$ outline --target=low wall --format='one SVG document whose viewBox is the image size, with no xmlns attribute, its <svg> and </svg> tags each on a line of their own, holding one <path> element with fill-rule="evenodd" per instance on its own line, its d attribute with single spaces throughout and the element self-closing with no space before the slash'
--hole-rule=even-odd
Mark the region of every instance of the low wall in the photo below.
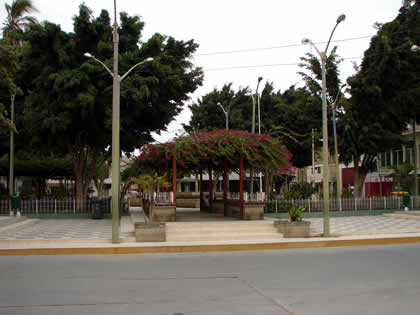
<svg viewBox="0 0 420 315">
<path fill-rule="evenodd" d="M 151 211 L 151 215 L 150 217 L 152 222 L 160 222 L 175 221 L 175 215 L 176 205 L 172 203 L 173 204 L 153 204 Z"/>
<path fill-rule="evenodd" d="M 200 193 L 198 192 L 177 192 L 176 194 L 177 198 L 184 199 L 199 199 L 200 195 Z"/>
<path fill-rule="evenodd" d="M 243 220 L 264 220 L 264 203 L 252 202 L 244 202 L 244 215 Z M 227 216 L 239 218 L 240 216 L 240 210 L 241 202 L 238 200 L 227 200 Z M 212 213 L 224 213 L 224 200 L 213 200 L 213 206 Z"/>
<path fill-rule="evenodd" d="M 176 202 L 176 206 L 182 208 L 200 208 L 200 199 L 182 199 L 177 197 Z"/>
<path fill-rule="evenodd" d="M 210 212 L 215 213 L 219 213 L 223 214 L 224 212 L 224 204 L 223 200 L 214 200 L 212 205 L 213 207 L 212 211 Z"/>
<path fill-rule="evenodd" d="M 136 224 L 135 222 L 135 230 L 136 242 L 165 242 L 166 240 L 166 228 L 165 223 L 152 222 L 148 223 L 137 222 Z"/>
<path fill-rule="evenodd" d="M 264 218 L 264 203 L 244 203 L 244 220 L 263 220 Z"/>
</svg>

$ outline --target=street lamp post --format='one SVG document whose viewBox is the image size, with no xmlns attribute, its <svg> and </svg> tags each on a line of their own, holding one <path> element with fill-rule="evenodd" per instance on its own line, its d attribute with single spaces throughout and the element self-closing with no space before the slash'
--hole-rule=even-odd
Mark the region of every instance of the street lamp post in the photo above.
<svg viewBox="0 0 420 315">
<path fill-rule="evenodd" d="M 120 243 L 120 224 L 119 219 L 120 197 L 120 83 L 133 69 L 142 64 L 154 59 L 150 57 L 132 66 L 124 75 L 120 76 L 118 73 L 118 46 L 119 40 L 116 7 L 116 0 L 114 0 L 114 13 L 113 36 L 114 51 L 113 58 L 113 72 L 102 62 L 89 53 L 85 53 L 84 56 L 92 59 L 101 64 L 113 78 L 113 88 L 112 111 L 112 168 L 111 172 L 112 180 L 112 243 Z"/>
<path fill-rule="evenodd" d="M 262 79 L 262 77 L 259 77 L 258 79 L 256 91 L 257 99 L 253 94 L 252 97 L 253 106 L 252 109 L 252 126 L 251 133 L 255 134 L 255 108 L 257 101 L 258 103 L 258 112 L 259 110 L 259 104 L 258 91 L 259 85 Z M 250 176 L 250 182 L 251 180 L 250 189 L 250 193 L 253 194 L 253 171 L 251 167 Z"/>
<path fill-rule="evenodd" d="M 258 86 L 257 89 L 257 96 L 258 114 L 258 126 L 259 136 L 261 133 L 261 129 L 260 124 L 261 126 L 260 113 L 260 94 L 258 92 Z M 262 175 L 260 171 L 259 176 L 259 181 L 260 193 L 262 196 Z M 258 83 L 264 78 L 260 77 L 258 79 Z"/>
<path fill-rule="evenodd" d="M 230 107 L 230 104 L 227 108 L 227 110 L 225 110 L 225 109 L 219 101 L 217 104 L 222 110 L 225 115 L 225 122 L 226 130 L 229 130 L 228 123 L 229 123 L 228 119 Z"/>
<path fill-rule="evenodd" d="M 9 204 L 9 214 L 11 217 L 14 213 L 13 214 L 12 197 L 14 196 L 15 192 L 14 171 L 14 130 L 10 129 L 10 138 L 9 143 L 10 141 L 9 156 L 9 197 L 10 195 Z M 14 93 L 11 97 L 10 118 L 11 123 L 13 124 L 14 122 L 14 111 L 15 95 Z M 20 210 L 18 207 L 16 215 L 18 218 L 20 215 Z"/>
<path fill-rule="evenodd" d="M 260 120 L 260 94 L 258 93 L 258 89 L 260 81 L 264 78 L 260 77 L 258 79 L 258 83 L 256 92 L 257 96 L 258 113 L 258 126 L 259 134 L 261 134 L 261 130 L 260 125 L 261 121 Z"/>
<path fill-rule="evenodd" d="M 417 140 L 416 131 L 416 113 L 414 114 L 413 125 L 413 147 L 414 171 L 414 176 L 415 190 L 414 194 L 416 197 L 419 193 L 419 187 L 417 178 L 418 160 L 417 154 L 418 152 Z M 413 52 L 420 52 L 420 47 L 417 45 L 412 45 L 410 49 Z"/>
<path fill-rule="evenodd" d="M 322 71 L 322 120 L 323 142 L 323 150 L 322 154 L 323 166 L 323 181 L 324 189 L 323 187 L 324 218 L 323 223 L 324 237 L 328 237 L 330 235 L 329 212 L 329 181 L 328 158 L 328 144 L 327 111 L 326 88 L 326 66 L 327 56 L 326 54 L 332 37 L 335 30 L 339 23 L 345 20 L 345 15 L 343 14 L 337 18 L 336 23 L 331 33 L 325 49 L 323 52 L 320 52 L 316 46 L 311 40 L 307 39 L 302 39 L 302 44 L 310 44 L 316 51 L 320 57 L 321 61 Z"/>
<path fill-rule="evenodd" d="M 342 89 L 347 85 L 343 84 L 339 89 L 339 90 L 333 103 L 332 104 L 332 120 L 333 124 L 334 142 L 335 159 L 336 169 L 336 177 L 337 191 L 337 195 L 338 199 L 341 199 L 342 189 L 341 177 L 339 164 L 338 155 L 337 135 L 336 128 L 336 105 L 340 94 Z"/>
</svg>

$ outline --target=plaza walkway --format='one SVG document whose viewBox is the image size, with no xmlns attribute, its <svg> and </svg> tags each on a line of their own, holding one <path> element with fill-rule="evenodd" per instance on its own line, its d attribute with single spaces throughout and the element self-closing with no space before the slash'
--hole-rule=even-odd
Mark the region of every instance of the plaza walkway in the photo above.
<svg viewBox="0 0 420 315">
<path fill-rule="evenodd" d="M 80 247 L 97 247 L 123 246 L 127 247 L 146 246 L 191 245 L 208 245 L 208 242 L 188 242 L 178 243 L 174 242 L 156 243 L 135 243 L 134 221 L 144 222 L 144 217 L 140 208 L 131 208 L 131 216 L 121 216 L 121 244 L 111 244 L 112 223 L 111 219 L 35 219 L 15 218 L 6 216 L 0 217 L 0 249 L 45 248 L 68 248 L 73 246 Z M 420 237 L 420 215 L 410 215 L 404 213 L 378 216 L 348 217 L 336 217 L 330 218 L 330 229 L 332 238 L 325 238 L 319 237 L 323 230 L 323 218 L 309 218 L 305 220 L 311 221 L 311 230 L 312 238 L 298 240 L 306 242 L 316 240 L 353 239 L 391 237 Z M 226 218 L 219 214 L 200 213 L 197 209 L 177 209 L 177 219 L 181 222 L 206 221 L 225 221 L 238 222 L 238 220 Z M 217 244 L 255 244 L 259 241 L 221 241 Z M 265 243 L 290 242 L 292 239 L 272 240 L 264 240 Z M 266 218 L 267 222 L 274 219 Z"/>
</svg>

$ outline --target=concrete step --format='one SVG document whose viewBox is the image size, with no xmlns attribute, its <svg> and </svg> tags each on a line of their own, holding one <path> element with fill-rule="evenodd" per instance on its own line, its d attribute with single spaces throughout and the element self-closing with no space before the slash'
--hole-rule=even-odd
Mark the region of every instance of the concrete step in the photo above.
<svg viewBox="0 0 420 315">
<path fill-rule="evenodd" d="M 273 221 L 230 221 L 228 222 L 170 222 L 166 223 L 166 241 L 214 241 L 237 240 L 246 240 L 275 239 L 280 239 L 284 237 L 280 234 L 274 226 Z"/>
<path fill-rule="evenodd" d="M 250 227 L 269 227 L 273 226 L 273 221 L 256 220 L 254 221 L 218 221 L 196 222 L 166 222 L 166 226 L 168 227 L 181 229 L 196 228 L 202 227 L 203 228 L 238 228 L 245 227 L 243 228 Z"/>
<path fill-rule="evenodd" d="M 221 233 L 209 235 L 210 234 L 202 234 L 180 235 L 176 235 L 166 234 L 166 241 L 170 242 L 179 241 L 215 241 L 238 240 L 270 240 L 283 239 L 283 235 L 277 232 L 273 233 L 250 233 L 246 234 L 230 233 Z"/>
<path fill-rule="evenodd" d="M 245 226 L 229 227 L 224 226 L 218 227 L 193 227 L 193 226 L 186 228 L 182 228 L 170 226 L 166 226 L 166 231 L 170 233 L 191 234 L 198 234 L 198 233 L 202 234 L 223 233 L 227 233 L 233 231 L 236 233 L 252 233 L 275 232 L 278 230 L 273 226 L 251 226 L 243 227 Z"/>
</svg>

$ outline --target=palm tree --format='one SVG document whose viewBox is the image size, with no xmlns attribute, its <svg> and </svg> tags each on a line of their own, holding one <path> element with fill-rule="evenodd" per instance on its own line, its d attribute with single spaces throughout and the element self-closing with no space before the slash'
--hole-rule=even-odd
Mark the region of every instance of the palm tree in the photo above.
<svg viewBox="0 0 420 315">
<path fill-rule="evenodd" d="M 22 45 L 21 41 L 17 39 L 9 38 L 9 35 L 13 33 L 22 33 L 30 24 L 37 23 L 37 20 L 34 16 L 24 15 L 31 12 L 39 12 L 34 6 L 31 0 L 13 0 L 11 5 L 5 3 L 5 5 L 7 16 L 3 24 L 3 38 L 13 46 L 18 47 Z M 9 164 L 9 178 L 8 183 L 10 196 L 14 195 L 14 144 L 14 132 L 17 130 L 10 128 L 10 141 Z M 16 94 L 16 90 L 11 94 L 10 115 L 10 122 L 11 126 L 14 126 L 14 102 Z M 11 202 L 9 202 L 10 213 L 12 214 Z M 16 214 L 20 215 L 19 210 Z"/>
<path fill-rule="evenodd" d="M 13 0 L 11 5 L 5 3 L 6 13 L 7 11 L 7 16 L 3 23 L 3 37 L 8 38 L 10 34 L 14 32 L 19 33 L 26 29 L 29 25 L 34 23 L 38 23 L 36 18 L 25 14 L 38 11 L 34 6 L 32 0 Z M 20 41 L 12 40 L 12 44 L 16 46 L 20 46 L 21 45 Z"/>
</svg>

